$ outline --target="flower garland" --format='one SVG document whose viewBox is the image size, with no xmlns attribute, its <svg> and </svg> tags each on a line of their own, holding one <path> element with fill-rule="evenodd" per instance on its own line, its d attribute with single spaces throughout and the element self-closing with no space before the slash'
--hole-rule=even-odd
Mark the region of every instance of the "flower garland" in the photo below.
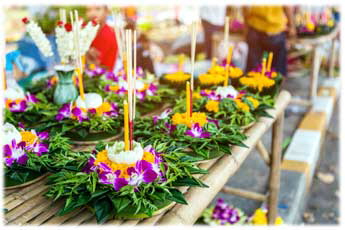
<svg viewBox="0 0 345 230">
<path fill-rule="evenodd" d="M 203 221 L 209 225 L 213 226 L 224 225 L 226 226 L 231 225 L 241 225 L 245 224 L 248 218 L 243 211 L 239 209 L 226 204 L 222 198 L 218 198 L 220 199 L 217 199 L 216 205 L 206 209 L 203 213 L 202 215 L 203 219 Z"/>
<path fill-rule="evenodd" d="M 23 23 L 26 24 L 26 30 L 29 34 L 37 46 L 44 56 L 49 57 L 53 55 L 53 54 L 50 42 L 49 41 L 45 35 L 42 30 L 38 25 L 37 23 L 25 17 L 25 18 L 22 19 Z"/>
</svg>

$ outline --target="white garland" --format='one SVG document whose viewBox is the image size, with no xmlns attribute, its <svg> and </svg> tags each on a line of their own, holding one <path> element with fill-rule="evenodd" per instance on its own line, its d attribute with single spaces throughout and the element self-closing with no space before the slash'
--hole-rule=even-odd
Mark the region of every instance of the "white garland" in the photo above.
<svg viewBox="0 0 345 230">
<path fill-rule="evenodd" d="M 35 43 L 44 56 L 49 57 L 53 55 L 52 49 L 51 45 L 49 41 L 41 29 L 36 22 L 30 20 L 27 24 L 26 27 L 26 31 L 28 32 Z"/>
<path fill-rule="evenodd" d="M 68 62 L 70 56 L 71 57 L 72 57 L 74 48 L 73 41 L 73 31 L 67 32 L 63 26 L 61 27 L 57 26 L 55 30 L 56 34 L 56 39 L 58 52 L 62 63 L 63 61 L 64 63 Z"/>
<path fill-rule="evenodd" d="M 91 21 L 87 23 L 85 27 L 80 30 L 80 49 L 81 55 L 85 55 L 89 48 L 97 33 L 99 27 L 98 23 L 95 27 Z"/>
</svg>

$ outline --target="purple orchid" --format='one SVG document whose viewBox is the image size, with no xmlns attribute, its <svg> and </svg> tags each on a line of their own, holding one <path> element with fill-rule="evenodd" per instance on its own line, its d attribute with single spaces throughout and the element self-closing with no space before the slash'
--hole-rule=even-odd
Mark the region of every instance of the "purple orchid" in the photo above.
<svg viewBox="0 0 345 230">
<path fill-rule="evenodd" d="M 207 92 L 204 90 L 203 89 L 200 93 L 201 96 L 205 96 L 209 98 L 208 99 L 212 100 L 217 101 L 221 100 L 221 95 L 215 93 L 217 92 L 213 91 Z"/>
<path fill-rule="evenodd" d="M 68 104 L 64 104 L 58 111 L 58 113 L 55 118 L 55 119 L 59 121 L 63 120 L 65 118 L 70 117 L 71 113 L 71 105 L 70 103 L 66 103 Z"/>
<path fill-rule="evenodd" d="M 24 100 L 20 101 L 18 104 L 15 102 L 11 102 L 9 105 L 9 110 L 12 112 L 25 112 L 25 111 L 28 107 L 26 100 Z"/>
<path fill-rule="evenodd" d="M 234 224 L 238 222 L 241 218 L 239 214 L 238 210 L 229 206 L 225 203 L 223 199 L 219 198 L 217 201 L 216 205 L 213 210 L 212 217 L 213 219 L 218 220 L 219 220 L 221 225 L 223 225 L 227 223 Z"/>
<path fill-rule="evenodd" d="M 82 172 L 88 173 L 92 172 L 96 170 L 97 166 L 94 165 L 95 159 L 94 157 L 90 157 L 87 163 L 82 170 Z"/>
<path fill-rule="evenodd" d="M 172 124 L 168 122 L 164 122 L 166 123 L 164 124 L 167 129 L 167 132 L 169 135 L 173 133 L 172 132 L 176 130 L 177 126 Z"/>
<path fill-rule="evenodd" d="M 92 77 L 104 75 L 102 74 L 106 73 L 106 69 L 100 67 L 96 67 L 96 68 L 92 70 L 90 69 L 86 69 L 85 72 L 88 76 Z"/>
<path fill-rule="evenodd" d="M 148 96 L 152 96 L 155 95 L 155 94 L 158 89 L 158 88 L 155 84 L 151 83 L 148 88 L 147 91 L 146 90 Z"/>
<path fill-rule="evenodd" d="M 28 93 L 27 92 L 26 97 L 27 102 L 32 103 L 38 103 L 39 101 L 39 99 L 33 94 Z"/>
<path fill-rule="evenodd" d="M 133 186 L 138 186 L 142 183 L 150 183 L 154 181 L 158 176 L 158 174 L 153 170 L 152 165 L 148 162 L 144 160 L 141 160 L 136 163 L 135 167 L 131 167 L 127 169 L 127 171 L 130 176 L 129 184 Z"/>
<path fill-rule="evenodd" d="M 119 77 L 117 76 L 112 72 L 107 72 L 106 75 L 105 74 L 107 80 L 112 80 L 110 81 L 118 82 L 119 81 Z"/>
<path fill-rule="evenodd" d="M 111 111 L 103 113 L 107 116 L 112 117 L 117 117 L 119 114 L 119 109 L 117 104 L 115 103 L 111 103 Z"/>
<path fill-rule="evenodd" d="M 145 91 L 136 91 L 136 97 L 141 101 L 143 101 L 145 99 L 146 93 Z"/>
<path fill-rule="evenodd" d="M 89 119 L 87 116 L 87 114 L 83 112 L 80 108 L 76 107 L 74 108 L 73 108 L 71 112 L 73 116 L 75 116 L 79 122 L 82 122 Z"/>
<path fill-rule="evenodd" d="M 219 120 L 216 120 L 208 119 L 208 123 L 214 123 L 218 129 L 220 127 L 219 124 Z"/>
<path fill-rule="evenodd" d="M 173 109 L 169 108 L 165 110 L 161 113 L 161 114 L 157 116 L 153 116 L 153 123 L 156 124 L 158 120 L 159 120 L 163 119 L 168 118 L 169 114 L 173 111 L 171 110 Z"/>
<path fill-rule="evenodd" d="M 185 133 L 185 135 L 192 136 L 190 137 L 197 138 L 208 138 L 210 137 L 210 133 L 208 132 L 204 132 L 202 128 L 199 124 L 200 123 L 195 123 L 194 125 L 193 123 L 191 130 L 187 130 Z"/>
<path fill-rule="evenodd" d="M 21 142 L 17 144 L 15 140 L 12 140 L 11 145 L 12 146 L 8 145 L 8 144 L 3 147 L 3 150 L 5 158 L 5 162 L 6 166 L 10 167 L 15 162 L 22 165 L 26 164 L 28 157 L 25 151 L 25 142 Z"/>
</svg>

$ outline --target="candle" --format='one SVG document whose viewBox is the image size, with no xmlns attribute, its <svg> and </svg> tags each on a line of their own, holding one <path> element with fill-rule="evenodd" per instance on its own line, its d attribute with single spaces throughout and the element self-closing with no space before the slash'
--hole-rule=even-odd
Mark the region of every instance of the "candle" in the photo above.
<svg viewBox="0 0 345 230">
<path fill-rule="evenodd" d="M 267 67 L 267 71 L 270 72 L 271 70 L 272 63 L 273 57 L 273 52 L 270 52 L 268 58 Z"/>
<path fill-rule="evenodd" d="M 87 56 L 83 55 L 81 57 L 82 62 L 81 60 L 82 64 L 82 68 L 85 68 L 86 62 L 86 57 Z"/>
<path fill-rule="evenodd" d="M 226 62 L 226 66 L 225 77 L 224 86 L 228 86 L 229 76 L 229 68 L 231 61 L 232 56 L 233 46 L 230 46 L 229 48 L 227 57 Z"/>
<path fill-rule="evenodd" d="M 215 66 L 217 62 L 217 58 L 215 56 L 212 60 L 211 68 L 212 67 L 214 67 Z"/>
<path fill-rule="evenodd" d="M 180 56 L 179 54 L 179 59 L 178 72 L 183 72 L 184 59 L 184 55 L 182 53 Z"/>
<path fill-rule="evenodd" d="M 125 145 L 125 151 L 129 151 L 130 150 L 129 137 L 129 117 L 128 104 L 126 100 L 125 100 L 123 105 L 124 107 L 124 135 L 125 141 L 124 139 Z"/>
<path fill-rule="evenodd" d="M 264 76 L 265 76 L 266 70 L 266 60 L 267 59 L 263 58 L 262 63 L 262 70 L 261 75 Z"/>
<path fill-rule="evenodd" d="M 78 77 L 79 92 L 82 99 L 85 100 L 85 97 L 83 85 L 83 81 L 82 72 L 80 68 L 78 68 L 80 67 L 76 68 L 77 77 Z"/>
<path fill-rule="evenodd" d="M 3 75 L 3 82 L 4 90 L 6 90 L 7 86 L 6 77 L 6 73 L 4 70 Z"/>
<path fill-rule="evenodd" d="M 190 117 L 191 117 L 191 90 L 189 80 L 186 84 L 186 108 L 187 116 Z"/>
</svg>

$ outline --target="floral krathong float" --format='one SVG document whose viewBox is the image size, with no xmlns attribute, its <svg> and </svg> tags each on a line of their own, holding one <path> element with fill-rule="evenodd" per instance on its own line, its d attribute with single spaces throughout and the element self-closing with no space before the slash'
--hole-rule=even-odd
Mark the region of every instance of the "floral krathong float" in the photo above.
<svg viewBox="0 0 345 230">
<path fill-rule="evenodd" d="M 127 99 L 124 103 L 124 141 L 115 141 L 106 145 L 100 144 L 96 146 L 96 150 L 91 153 L 76 170 L 62 170 L 49 178 L 50 187 L 47 196 L 56 200 L 60 198 L 66 203 L 57 215 L 63 215 L 86 205 L 95 215 L 98 222 L 102 223 L 111 218 L 145 218 L 154 215 L 167 208 L 175 202 L 187 205 L 183 195 L 175 186 L 199 186 L 206 187 L 203 183 L 192 176 L 193 173 L 206 173 L 206 171 L 195 167 L 192 162 L 191 158 L 187 158 L 177 150 L 173 151 L 162 141 L 158 141 L 150 145 L 145 145 L 141 142 L 134 141 L 134 125 L 135 110 L 134 95 L 135 78 L 129 73 L 128 80 L 129 89 Z M 131 39 L 131 30 L 126 31 L 127 45 Z M 132 70 L 130 61 L 129 62 L 128 70 Z M 130 52 L 132 47 L 128 47 Z"/>
<path fill-rule="evenodd" d="M 22 185 L 35 179 L 47 172 L 49 168 L 51 160 L 50 156 L 68 150 L 70 147 L 67 140 L 59 135 L 52 137 L 50 137 L 48 132 L 38 132 L 33 129 L 24 129 L 23 127 L 18 129 L 13 125 L 9 123 L 5 123 L 3 126 L 4 137 L 3 147 L 5 170 L 5 186 L 8 187 Z"/>
<path fill-rule="evenodd" d="M 4 90 L 5 107 L 4 112 L 5 110 L 4 118 L 5 122 L 9 122 L 16 125 L 21 122 L 27 127 L 35 127 L 39 122 L 47 119 L 47 117 L 54 106 L 50 104 L 48 104 L 46 99 L 42 93 L 34 94 L 27 92 L 25 93 L 23 89 L 19 87 L 9 87 Z"/>
<path fill-rule="evenodd" d="M 279 92 L 281 83 L 282 83 L 283 77 L 280 73 L 275 71 L 272 67 L 273 54 L 271 51 L 268 56 L 268 60 L 264 57 L 261 65 L 254 70 L 248 73 L 247 76 L 241 77 L 239 80 L 240 84 L 245 87 L 248 91 L 255 93 L 259 93 L 262 95 L 270 95 L 274 97 Z"/>
<path fill-rule="evenodd" d="M 186 82 L 187 81 L 191 79 L 191 75 L 183 71 L 184 59 L 185 59 L 184 55 L 180 55 L 179 58 L 178 68 L 176 72 L 172 73 L 169 73 L 165 75 L 161 78 L 161 83 L 166 84 L 173 87 L 178 87 L 182 85 L 183 86 Z"/>
<path fill-rule="evenodd" d="M 226 225 L 224 226 L 231 225 L 243 225 L 247 223 L 248 218 L 245 213 L 241 210 L 232 206 L 228 205 L 221 197 L 217 201 L 215 206 L 212 206 L 204 210 L 203 214 L 202 215 L 202 221 L 207 224 L 211 226 Z"/>
<path fill-rule="evenodd" d="M 100 95 L 95 93 L 86 93 L 84 101 L 80 96 L 73 102 L 62 105 L 55 113 L 51 120 L 46 124 L 42 124 L 43 128 L 50 128 L 53 133 L 61 133 L 69 137 L 75 141 L 93 141 L 112 137 L 120 133 L 120 126 L 122 118 L 120 116 L 120 110 L 117 104 L 104 101 Z"/>
</svg>

